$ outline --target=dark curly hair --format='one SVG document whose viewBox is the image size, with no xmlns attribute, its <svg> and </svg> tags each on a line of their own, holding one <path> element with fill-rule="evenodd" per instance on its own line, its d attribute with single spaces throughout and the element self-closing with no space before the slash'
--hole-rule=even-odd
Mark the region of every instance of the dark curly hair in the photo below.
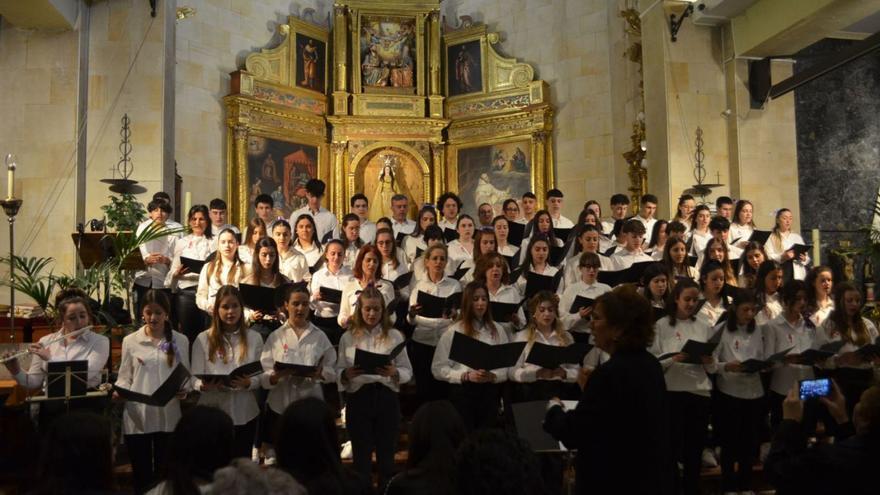
<svg viewBox="0 0 880 495">
<path fill-rule="evenodd" d="M 460 446 L 456 458 L 456 485 L 458 495 L 481 495 L 489 493 L 502 493 L 506 495 L 531 495 L 544 493 L 541 471 L 538 459 L 526 442 L 512 434 L 497 429 L 489 429 L 476 431 Z"/>
<path fill-rule="evenodd" d="M 654 326 L 653 309 L 648 299 L 639 294 L 636 288 L 630 284 L 623 284 L 596 299 L 596 307 L 601 307 L 605 318 L 611 326 L 618 328 L 622 332 L 616 344 L 616 349 L 622 351 L 644 350 L 650 345 L 654 337 Z"/>
</svg>

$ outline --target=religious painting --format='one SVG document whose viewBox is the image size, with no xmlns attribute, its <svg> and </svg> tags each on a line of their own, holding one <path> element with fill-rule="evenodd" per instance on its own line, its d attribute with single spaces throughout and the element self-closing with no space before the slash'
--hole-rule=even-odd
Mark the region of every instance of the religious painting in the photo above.
<svg viewBox="0 0 880 495">
<path fill-rule="evenodd" d="M 416 89 L 417 58 L 416 39 L 416 21 L 414 17 L 375 15 L 363 15 L 360 19 L 360 55 L 361 69 L 360 73 L 361 85 L 364 92 L 390 92 L 398 94 L 414 94 Z"/>
<path fill-rule="evenodd" d="M 425 202 L 425 192 L 423 188 L 423 174 L 421 166 L 409 153 L 395 148 L 382 148 L 373 151 L 363 157 L 356 169 L 360 172 L 355 180 L 355 191 L 362 191 L 369 199 L 369 219 L 375 221 L 382 217 L 392 218 L 391 199 L 395 194 L 403 194 L 409 198 L 410 208 L 409 217 L 414 218 L 419 206 Z"/>
<path fill-rule="evenodd" d="M 522 194 L 532 190 L 531 143 L 529 139 L 511 142 L 459 149 L 457 156 L 458 190 L 464 204 L 464 212 L 476 216 L 478 205 L 489 202 L 498 212 L 502 211 L 502 204 L 506 198 L 520 198 Z"/>
<path fill-rule="evenodd" d="M 308 180 L 317 177 L 318 151 L 317 147 L 310 145 L 284 141 L 260 136 L 252 135 L 248 137 L 247 156 L 247 163 L 249 191 L 248 205 L 252 205 L 256 197 L 261 194 L 267 194 L 273 198 L 275 216 L 289 217 L 291 213 L 307 203 L 305 185 Z M 248 217 L 252 216 L 253 211 L 249 208 Z"/>
<path fill-rule="evenodd" d="M 469 42 L 448 46 L 446 54 L 447 66 L 447 88 L 449 97 L 479 92 L 483 92 L 482 62 L 481 41 L 477 39 Z"/>
<path fill-rule="evenodd" d="M 318 92 L 324 93 L 326 86 L 326 66 L 327 46 L 326 42 L 311 36 L 301 33 L 296 33 L 295 38 L 296 53 L 295 62 L 295 83 L 298 87 Z"/>
</svg>

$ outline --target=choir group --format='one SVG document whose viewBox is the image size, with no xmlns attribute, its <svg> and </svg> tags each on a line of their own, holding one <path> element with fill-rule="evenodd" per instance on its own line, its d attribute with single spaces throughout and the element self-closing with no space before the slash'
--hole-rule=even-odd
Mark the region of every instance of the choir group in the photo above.
<svg viewBox="0 0 880 495">
<path fill-rule="evenodd" d="M 141 492 L 155 482 L 165 443 L 181 416 L 179 399 L 191 392 L 199 393 L 199 403 L 223 409 L 235 422 L 235 455 L 251 457 L 253 446 L 271 463 L 273 426 L 290 402 L 313 396 L 343 407 L 355 470 L 370 476 L 374 451 L 381 485 L 392 478 L 400 424 L 399 387 L 414 380 L 418 402 L 450 399 L 469 429 L 483 429 L 509 420 L 510 403 L 579 397 L 578 381 L 609 358 L 590 343 L 593 301 L 619 284 L 636 284 L 655 310 L 655 338 L 650 348 L 665 372 L 673 452 L 678 456 L 683 492 L 696 493 L 701 469 L 719 448 L 724 491 L 748 493 L 753 463 L 781 417 L 782 399 L 800 379 L 832 375 L 851 406 L 872 381 L 880 360 L 876 352 L 877 329 L 863 316 L 861 291 L 847 283 L 834 284 L 830 268 L 813 265 L 802 237 L 792 231 L 792 212 L 778 209 L 773 226 L 756 226 L 751 202 L 721 197 L 712 208 L 682 195 L 671 221 L 654 218 L 659 199 L 649 193 L 641 198 L 637 215 L 629 216 L 630 201 L 623 193 L 611 196 L 611 217 L 604 218 L 598 201 L 587 201 L 575 222 L 561 215 L 564 193 L 552 188 L 542 210 L 532 192 L 504 201 L 499 216 L 491 204 L 478 205 L 476 219 L 461 213 L 462 199 L 449 191 L 408 219 L 409 199 L 399 194 L 390 200 L 393 217 L 370 221 L 368 199 L 361 193 L 350 198 L 351 211 L 339 217 L 322 206 L 324 183 L 314 179 L 307 184 L 308 204 L 287 218 L 276 218 L 271 196 L 256 197 L 253 218 L 240 228 L 226 223 L 226 203 L 218 198 L 187 211 L 185 231 L 148 242 L 141 249 L 146 268 L 135 280 L 136 310 L 143 326 L 124 338 L 114 398 L 125 401 L 122 429 L 132 463 L 136 489 Z M 33 347 L 35 355 L 26 371 L 13 361 L 6 364 L 20 384 L 36 389 L 44 385 L 48 361 L 87 359 L 90 385 L 97 386 L 110 349 L 106 338 L 88 331 L 61 342 Z M 465 365 L 469 339 L 493 346 L 520 342 L 514 364 L 488 369 Z M 45 341 L 94 322 L 87 300 L 77 293 L 60 295 L 60 330 Z M 149 217 L 138 230 L 157 224 L 174 230 L 169 203 L 160 194 L 148 204 Z M 539 345 L 581 350 L 547 368 L 529 356 Z M 167 381 L 180 385 L 164 406 L 131 399 L 133 393 L 151 396 Z M 817 408 L 809 411 L 813 424 L 835 427 Z"/>
</svg>

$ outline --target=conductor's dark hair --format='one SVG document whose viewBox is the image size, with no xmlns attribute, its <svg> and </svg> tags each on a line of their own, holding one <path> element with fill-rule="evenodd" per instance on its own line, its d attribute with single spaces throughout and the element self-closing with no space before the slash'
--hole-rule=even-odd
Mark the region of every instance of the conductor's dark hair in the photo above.
<svg viewBox="0 0 880 495">
<path fill-rule="evenodd" d="M 90 412 L 75 411 L 59 417 L 51 424 L 42 439 L 38 477 L 38 487 L 33 493 L 55 494 L 78 493 L 110 493 L 113 488 L 113 444 L 111 423 L 107 418 Z"/>
<path fill-rule="evenodd" d="M 601 307 L 607 323 L 622 332 L 616 344 L 618 350 L 631 351 L 644 350 L 650 345 L 654 338 L 654 325 L 653 310 L 648 299 L 639 294 L 633 284 L 622 284 L 613 290 L 602 295 L 596 300 L 596 307 Z"/>
<path fill-rule="evenodd" d="M 215 407 L 196 405 L 182 416 L 174 430 L 168 448 L 167 481 L 172 487 L 171 493 L 178 495 L 198 495 L 200 492 L 194 480 L 211 481 L 215 471 L 229 464 L 233 456 L 234 425 L 228 414 Z"/>
<path fill-rule="evenodd" d="M 342 469 L 334 416 L 329 407 L 323 400 L 311 397 L 298 400 L 290 404 L 281 416 L 274 436 L 278 467 L 286 471 L 307 488 L 309 493 L 341 493 L 341 483 Z"/>
<path fill-rule="evenodd" d="M 475 432 L 460 446 L 456 460 L 456 486 L 458 495 L 483 495 L 489 493 L 503 493 L 507 495 L 529 495 L 545 493 L 538 459 L 526 442 L 512 434 L 498 429 L 486 429 Z"/>
<path fill-rule="evenodd" d="M 270 208 L 274 208 L 274 200 L 267 194 L 260 194 L 255 198 L 254 203 L 255 206 L 261 204 L 269 204 Z"/>
</svg>

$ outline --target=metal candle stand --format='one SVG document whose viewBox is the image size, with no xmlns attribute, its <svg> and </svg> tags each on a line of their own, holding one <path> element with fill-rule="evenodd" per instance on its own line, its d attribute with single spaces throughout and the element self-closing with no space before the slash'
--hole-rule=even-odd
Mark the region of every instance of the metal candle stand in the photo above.
<svg viewBox="0 0 880 495">
<path fill-rule="evenodd" d="M 22 200 L 12 197 L 0 201 L 9 223 L 9 277 L 10 283 L 13 279 L 14 273 L 14 225 L 15 219 L 23 202 Z M 15 342 L 15 325 L 14 321 L 15 311 L 15 289 L 10 284 L 10 304 L 9 319 L 10 343 Z"/>
</svg>

